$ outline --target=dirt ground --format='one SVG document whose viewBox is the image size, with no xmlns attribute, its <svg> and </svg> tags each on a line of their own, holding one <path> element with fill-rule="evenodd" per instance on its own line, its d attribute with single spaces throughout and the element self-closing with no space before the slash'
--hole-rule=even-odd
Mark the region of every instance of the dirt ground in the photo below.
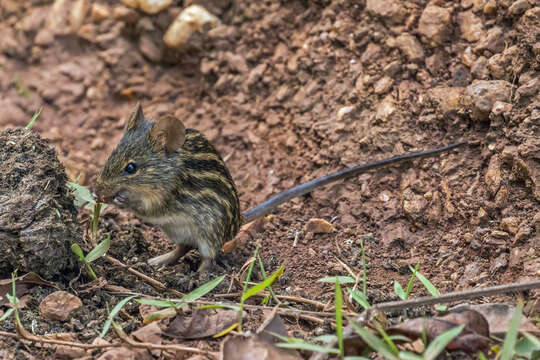
<svg viewBox="0 0 540 360">
<path fill-rule="evenodd" d="M 220 150 L 236 183 L 244 211 L 290 186 L 354 165 L 408 152 L 433 148 L 464 140 L 471 144 L 442 156 L 389 167 L 329 186 L 284 205 L 267 217 L 255 236 L 219 258 L 216 272 L 236 275 L 258 245 L 267 272 L 284 265 L 286 271 L 274 288 L 277 294 L 298 296 L 328 303 L 333 297 L 333 286 L 316 280 L 328 275 L 348 275 L 340 260 L 357 272 L 361 270 L 360 241 L 365 243 L 369 294 L 373 303 L 394 299 L 393 280 L 406 284 L 410 275 L 408 266 L 420 263 L 420 271 L 443 292 L 535 279 L 540 275 L 540 5 L 533 0 L 385 1 L 248 1 L 208 0 L 178 1 L 154 16 L 126 7 L 119 1 L 0 1 L 0 129 L 25 126 L 36 109 L 44 108 L 33 130 L 53 143 L 70 179 L 92 187 L 97 173 L 121 136 L 128 113 L 140 101 L 147 116 L 154 118 L 172 112 L 189 127 L 199 130 Z M 111 233 L 112 244 L 108 254 L 182 293 L 195 287 L 199 255 L 193 251 L 180 264 L 156 270 L 144 262 L 172 247 L 158 230 L 110 206 L 101 219 L 100 234 Z M 106 315 L 105 303 L 114 304 L 121 298 L 100 289 L 80 294 L 84 308 L 70 322 L 46 321 L 39 317 L 38 302 L 55 289 L 34 286 L 22 320 L 37 333 L 74 332 L 78 341 L 90 342 L 99 334 Z M 184 6 L 199 2 L 222 21 L 218 26 L 193 35 L 184 49 L 169 50 L 162 41 L 163 34 Z M 134 276 L 100 259 L 94 269 L 110 283 L 145 294 L 160 294 Z M 2 347 L 20 352 L 22 358 L 50 356 L 52 352 L 0 337 Z M 331 330 L 302 321 L 286 321 L 291 334 L 308 338 Z M 314 235 L 304 229 L 310 218 L 322 218 L 333 223 L 332 233 Z M 126 309 L 133 317 L 122 322 L 127 333 L 141 326 L 136 305 Z M 75 3 L 87 3 L 91 8 L 79 24 L 70 17 Z M 214 293 L 239 292 L 241 286 L 229 278 Z M 190 343 L 205 348 L 219 348 L 217 339 Z M 529 304 L 539 299 L 538 291 L 521 295 Z M 88 210 L 78 214 L 84 230 L 88 229 Z M 515 295 L 484 300 L 515 303 Z M 418 282 L 413 289 L 414 297 L 428 294 Z M 261 314 L 254 312 L 249 326 L 258 327 Z M 2 330 L 13 331 L 12 324 L 2 323 Z M 73 287 L 90 281 L 83 277 Z M 309 311 L 310 305 L 295 304 Z"/>
</svg>

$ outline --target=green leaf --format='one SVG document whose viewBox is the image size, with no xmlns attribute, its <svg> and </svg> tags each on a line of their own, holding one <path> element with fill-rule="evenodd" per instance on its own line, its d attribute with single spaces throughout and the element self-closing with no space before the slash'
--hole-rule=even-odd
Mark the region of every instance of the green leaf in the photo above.
<svg viewBox="0 0 540 360">
<path fill-rule="evenodd" d="M 407 285 L 405 292 L 405 299 L 408 299 L 412 290 L 413 283 L 419 268 L 420 264 L 421 263 L 417 263 L 413 271 L 413 273 Z"/>
<path fill-rule="evenodd" d="M 348 356 L 343 359 L 345 360 L 370 360 L 370 359 L 365 357 L 359 356 Z"/>
<path fill-rule="evenodd" d="M 358 290 L 357 289 L 353 290 L 349 288 L 347 288 L 347 289 L 349 293 L 355 301 L 361 305 L 365 310 L 367 310 L 372 307 L 371 306 L 368 301 L 364 294 Z"/>
<path fill-rule="evenodd" d="M 43 109 L 43 107 L 42 107 L 35 113 L 34 113 L 30 121 L 26 126 L 25 128 L 29 130 L 31 130 L 34 125 L 34 124 L 36 120 L 39 116 L 41 113 Z"/>
<path fill-rule="evenodd" d="M 314 352 L 318 352 L 334 354 L 339 354 L 339 350 L 337 349 L 329 348 L 324 346 L 306 343 L 279 343 L 275 345 L 278 347 L 292 349 L 301 350 L 305 350 Z"/>
<path fill-rule="evenodd" d="M 414 353 L 408 352 L 400 352 L 398 356 L 399 356 L 399 359 L 404 360 L 423 360 L 425 359 L 421 356 Z"/>
<path fill-rule="evenodd" d="M 265 280 L 250 288 L 246 291 L 243 293 L 241 298 L 242 302 L 246 300 L 250 297 L 258 293 L 263 290 L 274 282 L 276 278 L 282 274 L 284 270 L 284 266 L 282 266 Z"/>
<path fill-rule="evenodd" d="M 136 299 L 135 301 L 138 303 L 148 305 L 167 308 L 170 307 L 175 307 L 175 303 L 170 300 L 165 300 L 147 299 Z"/>
<path fill-rule="evenodd" d="M 92 195 L 88 188 L 77 183 L 68 181 L 67 183 L 68 185 L 71 189 L 75 198 L 75 207 L 79 207 L 86 204 L 87 203 L 94 204 L 95 200 Z"/>
<path fill-rule="evenodd" d="M 81 248 L 77 243 L 73 243 L 71 246 L 71 248 L 72 252 L 76 254 L 80 259 L 81 261 L 86 262 L 86 261 L 85 257 Z"/>
<path fill-rule="evenodd" d="M 329 277 L 325 277 L 318 280 L 320 282 L 329 282 L 334 283 L 336 282 L 336 278 L 340 283 L 341 284 L 356 283 L 356 280 L 353 278 L 349 276 L 333 276 Z"/>
<path fill-rule="evenodd" d="M 223 275 L 202 285 L 196 289 L 191 292 L 187 294 L 182 298 L 182 302 L 191 302 L 196 300 L 205 295 L 209 292 L 211 291 L 218 285 L 222 282 L 225 277 L 225 275 Z"/>
<path fill-rule="evenodd" d="M 407 299 L 406 298 L 406 295 L 400 283 L 396 280 L 394 280 L 394 291 L 399 298 L 403 300 Z"/>
<path fill-rule="evenodd" d="M 502 360 L 508 360 L 512 359 L 517 340 L 518 332 L 522 316 L 522 310 L 523 304 L 519 303 L 515 310 L 514 314 L 510 322 L 509 327 L 504 340 L 503 347 L 501 351 L 499 359 Z"/>
<path fill-rule="evenodd" d="M 409 265 L 410 270 L 414 273 L 416 274 L 416 276 L 421 282 L 432 296 L 440 296 L 440 293 L 438 289 L 425 277 L 420 273 L 416 271 L 410 266 Z"/>
<path fill-rule="evenodd" d="M 403 335 L 390 335 L 389 338 L 390 339 L 395 342 L 395 341 L 410 342 L 412 340 Z"/>
<path fill-rule="evenodd" d="M 102 331 L 98 337 L 103 338 L 108 331 L 111 325 L 112 321 L 116 315 L 127 302 L 136 297 L 136 295 L 134 295 L 123 299 L 117 304 L 116 305 L 110 313 L 107 320 L 104 325 L 104 327 Z"/>
<path fill-rule="evenodd" d="M 465 326 L 463 324 L 442 333 L 435 338 L 429 345 L 426 349 L 424 353 L 424 360 L 432 360 L 436 359 L 439 354 L 443 351 L 449 343 L 459 335 Z"/>
<path fill-rule="evenodd" d="M 103 256 L 108 250 L 110 246 L 110 237 L 111 236 L 107 235 L 106 239 L 100 243 L 91 251 L 86 255 L 86 260 L 87 262 L 91 262 Z"/>
<path fill-rule="evenodd" d="M 335 307 L 336 329 L 336 335 L 338 340 L 339 354 L 340 357 L 343 357 L 344 353 L 343 332 L 342 324 L 343 320 L 342 316 L 343 298 L 341 287 L 338 277 L 335 280 Z"/>
<path fill-rule="evenodd" d="M 386 359 L 391 360 L 398 360 L 398 358 L 392 351 L 385 342 L 373 334 L 357 324 L 352 321 L 352 325 L 355 329 L 355 330 L 369 346 L 380 354 Z"/>
<path fill-rule="evenodd" d="M 13 308 L 9 308 L 2 316 L 1 318 L 0 316 L 0 323 L 7 319 L 13 312 L 14 310 Z"/>
<path fill-rule="evenodd" d="M 399 354 L 399 350 L 392 340 L 380 324 L 376 323 L 376 328 L 383 338 L 383 339 L 390 349 L 394 354 L 394 355 L 398 355 Z"/>
<path fill-rule="evenodd" d="M 326 343 L 328 343 L 332 341 L 336 340 L 336 336 L 335 335 L 327 334 L 326 335 L 322 335 L 314 338 L 313 341 L 321 342 Z"/>
<path fill-rule="evenodd" d="M 361 249 L 362 269 L 362 292 L 365 298 L 366 296 L 367 298 L 367 269 L 365 255 L 364 241 L 363 238 L 360 241 Z"/>
</svg>

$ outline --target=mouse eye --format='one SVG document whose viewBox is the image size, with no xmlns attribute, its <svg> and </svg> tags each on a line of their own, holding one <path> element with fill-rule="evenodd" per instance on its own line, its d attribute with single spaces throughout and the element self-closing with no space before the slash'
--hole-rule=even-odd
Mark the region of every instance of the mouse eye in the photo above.
<svg viewBox="0 0 540 360">
<path fill-rule="evenodd" d="M 137 165 L 135 163 L 131 162 L 129 163 L 128 163 L 124 169 L 124 171 L 128 174 L 135 174 L 137 170 Z"/>
</svg>

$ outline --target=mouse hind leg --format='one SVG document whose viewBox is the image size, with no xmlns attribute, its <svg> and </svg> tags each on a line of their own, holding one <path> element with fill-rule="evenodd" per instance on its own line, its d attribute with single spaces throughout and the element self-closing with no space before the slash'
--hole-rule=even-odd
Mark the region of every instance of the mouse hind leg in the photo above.
<svg viewBox="0 0 540 360">
<path fill-rule="evenodd" d="M 150 259 L 148 260 L 148 264 L 155 266 L 164 266 L 172 264 L 176 262 L 191 249 L 191 246 L 184 244 L 177 244 L 176 248 L 170 252 Z"/>
</svg>

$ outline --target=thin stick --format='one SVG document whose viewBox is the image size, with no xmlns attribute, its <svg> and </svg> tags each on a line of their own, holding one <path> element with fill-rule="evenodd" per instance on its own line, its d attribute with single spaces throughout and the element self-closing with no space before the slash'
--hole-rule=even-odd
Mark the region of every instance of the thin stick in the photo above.
<svg viewBox="0 0 540 360">
<path fill-rule="evenodd" d="M 8 332 L 0 331 L 0 336 L 9 337 L 24 341 L 27 341 L 35 343 L 42 343 L 65 346 L 74 347 L 85 349 L 102 349 L 115 347 L 119 347 L 123 344 L 118 343 L 102 344 L 89 344 L 74 342 L 44 338 L 40 336 L 31 335 L 30 333 L 26 332 L 12 333 Z"/>
<path fill-rule="evenodd" d="M 396 301 L 377 304 L 368 310 L 365 310 L 360 316 L 356 318 L 356 323 L 364 324 L 370 318 L 372 313 L 377 311 L 384 312 L 402 310 L 408 308 L 454 302 L 462 300 L 495 295 L 540 288 L 540 280 L 527 282 L 507 284 L 470 290 L 452 292 L 435 297 L 428 296 L 401 301 Z M 328 355 L 326 353 L 318 352 L 311 355 L 310 360 L 322 360 L 326 359 Z M 353 332 L 353 327 L 349 325 L 343 331 L 343 337 L 350 336 Z M 333 348 L 336 344 L 336 340 L 327 344 L 327 348 Z"/>
<path fill-rule="evenodd" d="M 125 269 L 129 272 L 140 278 L 156 288 L 165 291 L 169 291 L 175 295 L 182 297 L 184 294 L 176 290 L 167 288 L 164 284 L 142 273 L 136 270 L 116 259 L 110 256 L 106 255 L 105 254 L 104 258 L 115 265 L 121 267 Z"/>
<path fill-rule="evenodd" d="M 326 304 L 313 300 L 300 297 L 283 295 L 277 295 L 277 298 L 281 300 L 293 301 L 294 302 L 310 304 L 319 308 L 325 308 Z M 212 297 L 216 298 L 234 298 L 242 295 L 239 292 L 237 293 L 221 294 L 217 294 Z M 254 295 L 252 295 L 258 297 L 265 297 L 269 294 L 264 291 Z"/>
</svg>

